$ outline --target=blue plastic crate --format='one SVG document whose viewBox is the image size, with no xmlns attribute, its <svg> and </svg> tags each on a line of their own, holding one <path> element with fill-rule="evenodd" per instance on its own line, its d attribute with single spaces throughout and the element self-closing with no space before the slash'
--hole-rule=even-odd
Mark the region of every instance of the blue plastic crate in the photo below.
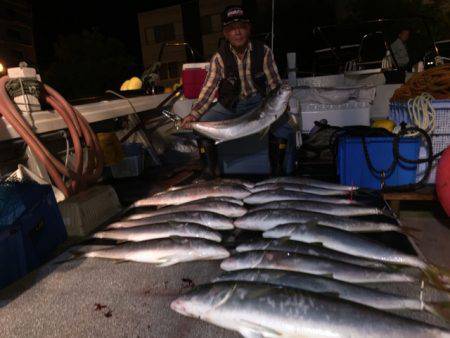
<svg viewBox="0 0 450 338">
<path fill-rule="evenodd" d="M 450 100 L 432 100 L 431 103 L 435 111 L 436 115 L 435 129 L 433 130 L 433 134 L 450 134 Z M 407 102 L 392 102 L 389 106 L 389 118 L 398 124 L 404 122 L 411 125 L 411 120 L 410 116 L 408 112 L 408 106 Z"/>
<path fill-rule="evenodd" d="M 58 245 L 62 243 L 67 237 L 67 233 L 52 190 L 50 186 L 29 183 L 12 184 L 0 185 L 0 240 L 0 288 L 25 275 L 45 262 L 51 255 Z M 23 211 L 18 214 L 10 204 L 18 205 Z M 5 197 L 9 195 L 14 197 L 8 202 Z"/>
<path fill-rule="evenodd" d="M 341 184 L 352 185 L 365 188 L 378 189 L 382 189 L 382 180 L 370 171 L 365 157 L 361 137 L 343 137 L 339 139 L 338 156 L 338 172 Z M 371 161 L 377 170 L 384 170 L 388 168 L 393 160 L 393 137 L 366 137 L 366 143 Z M 387 186 L 395 186 L 415 183 L 417 165 L 404 163 L 400 162 L 392 174 L 383 182 Z M 417 159 L 419 155 L 420 143 L 420 138 L 400 138 L 399 147 L 400 154 L 407 159 Z"/>
</svg>

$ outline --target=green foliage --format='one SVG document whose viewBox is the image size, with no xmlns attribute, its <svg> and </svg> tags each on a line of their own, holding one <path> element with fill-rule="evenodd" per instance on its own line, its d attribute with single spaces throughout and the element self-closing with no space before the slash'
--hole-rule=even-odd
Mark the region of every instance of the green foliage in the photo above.
<svg viewBox="0 0 450 338">
<path fill-rule="evenodd" d="M 55 60 L 44 74 L 44 81 L 52 86 L 59 91 L 66 97 L 71 99 L 92 96 L 101 95 L 108 89 L 118 89 L 120 85 L 130 74 L 135 67 L 132 57 L 128 54 L 123 43 L 116 39 L 107 37 L 94 30 L 92 31 L 85 31 L 80 35 L 60 36 L 55 46 Z"/>
</svg>

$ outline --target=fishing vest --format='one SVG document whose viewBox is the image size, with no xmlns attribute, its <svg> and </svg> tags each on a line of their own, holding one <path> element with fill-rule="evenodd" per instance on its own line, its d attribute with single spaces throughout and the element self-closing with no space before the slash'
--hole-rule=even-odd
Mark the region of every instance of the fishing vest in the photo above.
<svg viewBox="0 0 450 338">
<path fill-rule="evenodd" d="M 222 58 L 224 66 L 224 77 L 220 82 L 218 88 L 218 100 L 221 105 L 230 110 L 233 110 L 238 102 L 241 91 L 241 81 L 239 75 L 237 62 L 233 53 L 230 48 L 230 44 L 226 42 L 221 45 L 218 52 Z M 265 51 L 264 44 L 256 40 L 251 40 L 252 50 L 250 51 L 251 69 L 251 74 L 253 83 L 259 94 L 264 97 L 267 91 L 267 79 L 263 69 L 264 55 Z"/>
</svg>

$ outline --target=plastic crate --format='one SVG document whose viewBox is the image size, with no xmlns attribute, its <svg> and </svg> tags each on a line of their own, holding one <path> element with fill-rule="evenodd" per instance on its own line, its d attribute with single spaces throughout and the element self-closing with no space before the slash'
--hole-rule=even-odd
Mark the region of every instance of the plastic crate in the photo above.
<svg viewBox="0 0 450 338">
<path fill-rule="evenodd" d="M 361 137 L 343 137 L 339 139 L 338 154 L 338 172 L 341 184 L 358 186 L 359 187 L 375 189 L 381 189 L 383 185 L 382 180 L 370 171 L 365 157 Z M 366 137 L 366 143 L 371 161 L 377 170 L 387 169 L 393 161 L 393 137 Z M 415 183 L 417 165 L 407 164 L 400 162 L 390 176 L 385 179 L 384 185 L 389 186 L 395 186 Z M 399 143 L 399 150 L 402 156 L 408 159 L 417 159 L 419 154 L 420 142 L 420 138 L 409 138 L 403 137 Z"/>
<path fill-rule="evenodd" d="M 436 120 L 435 129 L 433 130 L 433 134 L 450 134 L 450 100 L 432 100 L 432 105 L 435 110 L 436 114 Z M 389 105 L 390 110 L 389 115 L 390 119 L 394 121 L 398 124 L 404 122 L 410 125 L 411 121 L 408 111 L 408 107 L 406 102 L 394 102 Z"/>
<path fill-rule="evenodd" d="M 58 245 L 62 243 L 67 237 L 67 233 L 52 190 L 51 186 L 31 183 L 19 183 L 0 186 L 0 196 L 2 197 L 13 192 L 16 200 L 12 202 L 2 199 L 0 211 L 0 287 L 3 287 L 21 277 L 39 266 L 49 258 Z M 3 208 L 7 204 L 13 203 L 24 206 L 23 213 L 14 213 L 10 208 Z"/>
<path fill-rule="evenodd" d="M 446 149 L 450 144 L 450 135 L 431 135 L 432 145 L 433 149 L 433 153 L 436 154 Z M 438 163 L 439 159 L 436 159 L 432 165 L 432 169 L 426 183 L 433 184 L 435 183 L 436 173 L 436 167 Z M 422 163 L 418 165 L 416 181 L 420 181 L 423 177 L 428 163 Z M 420 149 L 420 158 L 426 158 L 427 156 L 426 148 L 423 145 Z"/>
<path fill-rule="evenodd" d="M 121 162 L 115 165 L 110 166 L 112 176 L 115 178 L 138 177 L 143 171 L 144 165 L 143 149 L 141 144 L 137 143 L 128 143 L 122 145 L 125 156 Z"/>
</svg>

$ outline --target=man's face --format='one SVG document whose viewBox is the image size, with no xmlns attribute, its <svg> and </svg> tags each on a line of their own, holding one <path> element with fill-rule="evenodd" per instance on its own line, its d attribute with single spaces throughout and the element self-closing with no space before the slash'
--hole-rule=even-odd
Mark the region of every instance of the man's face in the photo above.
<svg viewBox="0 0 450 338">
<path fill-rule="evenodd" d="M 405 43 L 406 42 L 409 40 L 410 36 L 410 31 L 408 30 L 404 30 L 400 32 L 399 35 L 400 40 Z"/>
<path fill-rule="evenodd" d="M 250 35 L 250 24 L 245 22 L 236 22 L 228 25 L 223 28 L 223 33 L 228 42 L 229 41 L 232 46 L 236 48 L 240 48 L 244 47 L 248 44 Z"/>
</svg>

